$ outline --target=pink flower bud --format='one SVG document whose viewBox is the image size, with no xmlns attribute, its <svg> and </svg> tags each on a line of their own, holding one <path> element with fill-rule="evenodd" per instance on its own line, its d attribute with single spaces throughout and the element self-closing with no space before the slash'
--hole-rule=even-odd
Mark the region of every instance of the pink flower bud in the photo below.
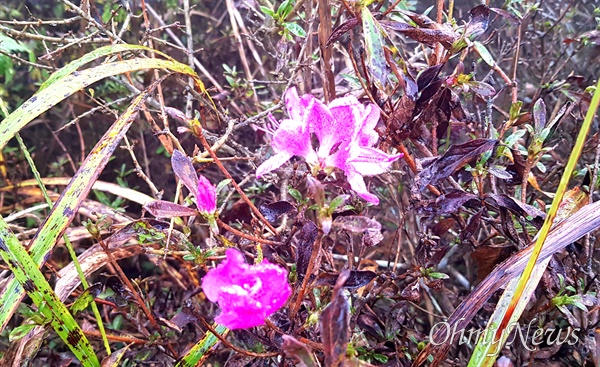
<svg viewBox="0 0 600 367">
<path fill-rule="evenodd" d="M 200 174 L 198 181 L 198 186 L 196 196 L 198 210 L 204 215 L 210 215 L 215 213 L 217 204 L 216 191 L 215 187 L 212 185 L 208 179 L 201 175 Z"/>
</svg>

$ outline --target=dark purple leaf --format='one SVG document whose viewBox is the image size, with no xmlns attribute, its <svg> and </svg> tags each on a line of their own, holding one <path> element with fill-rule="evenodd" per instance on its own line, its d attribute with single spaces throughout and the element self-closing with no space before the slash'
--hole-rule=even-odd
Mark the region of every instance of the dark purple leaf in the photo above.
<svg viewBox="0 0 600 367">
<path fill-rule="evenodd" d="M 317 226 L 313 222 L 309 220 L 302 227 L 297 236 L 297 256 L 296 267 L 299 281 L 301 282 L 306 274 L 312 253 L 313 249 L 313 245 L 317 237 L 318 233 Z"/>
<path fill-rule="evenodd" d="M 296 210 L 295 206 L 290 203 L 291 202 L 285 201 L 280 201 L 269 204 L 264 204 L 259 207 L 259 210 L 268 221 L 273 224 L 281 216 Z"/>
<path fill-rule="evenodd" d="M 429 184 L 435 185 L 441 180 L 448 177 L 471 161 L 476 159 L 483 153 L 494 149 L 499 141 L 492 139 L 476 139 L 460 145 L 453 145 L 441 156 L 437 157 L 433 160 L 428 162 L 427 166 L 418 175 L 419 187 L 422 192 Z"/>
<path fill-rule="evenodd" d="M 460 239 L 464 241 L 474 235 L 480 224 L 482 215 L 482 209 L 475 214 L 475 215 L 470 218 L 467 224 L 467 225 L 464 229 L 460 234 Z"/>
<path fill-rule="evenodd" d="M 173 217 L 194 216 L 198 216 L 198 211 L 192 208 L 166 201 L 158 200 L 149 203 L 144 206 L 144 209 L 148 211 L 151 214 L 158 218 L 169 218 Z"/>
<path fill-rule="evenodd" d="M 471 40 L 473 40 L 480 36 L 487 30 L 489 21 L 490 10 L 487 6 L 482 4 L 470 10 L 471 19 L 467 26 L 465 30 L 464 35 Z"/>
<path fill-rule="evenodd" d="M 440 72 L 444 64 L 439 64 L 427 68 L 420 73 L 416 80 L 419 91 L 422 91 L 433 82 L 437 79 Z"/>
<path fill-rule="evenodd" d="M 378 276 L 375 272 L 369 271 L 352 270 L 347 280 L 343 285 L 344 288 L 348 288 L 353 289 L 362 287 L 366 285 Z M 318 286 L 334 286 L 339 278 L 339 274 L 331 273 L 323 273 L 318 276 L 315 285 Z"/>
<path fill-rule="evenodd" d="M 488 172 L 498 178 L 505 180 L 510 180 L 514 177 L 513 176 L 512 174 L 501 167 L 497 166 L 492 166 L 488 167 Z"/>
<path fill-rule="evenodd" d="M 471 90 L 475 93 L 482 97 L 490 97 L 496 94 L 496 92 L 494 88 L 490 85 L 486 83 L 475 81 L 471 81 L 467 83 L 470 89 Z"/>
<path fill-rule="evenodd" d="M 378 244 L 383 238 L 381 231 L 381 224 L 375 220 L 362 216 L 345 216 L 336 218 L 333 225 L 350 232 L 363 234 L 363 243 L 367 246 L 372 246 Z"/>
<path fill-rule="evenodd" d="M 413 302 L 419 302 L 421 297 L 419 279 L 417 279 L 410 283 L 401 291 L 400 296 L 404 299 Z"/>
<path fill-rule="evenodd" d="M 350 275 L 348 270 L 341 273 L 334 288 L 332 302 L 321 312 L 321 335 L 323 347 L 323 351 L 325 355 L 325 366 L 337 367 L 342 366 L 344 362 L 350 335 L 349 330 L 350 308 L 349 302 L 341 288 Z"/>
<path fill-rule="evenodd" d="M 300 367 L 316 367 L 317 365 L 312 354 L 307 346 L 299 341 L 293 337 L 288 335 L 282 335 L 283 342 L 281 347 L 285 354 L 294 357 L 298 360 Z"/>
<path fill-rule="evenodd" d="M 422 90 L 418 99 L 416 103 L 418 107 L 422 107 L 423 104 L 431 99 L 440 89 L 445 81 L 438 79 L 429 84 Z M 432 115 L 436 112 L 432 109 Z M 435 107 L 433 108 L 437 107 L 437 102 Z"/>
<path fill-rule="evenodd" d="M 172 155 L 171 162 L 173 170 L 175 174 L 188 189 L 192 195 L 196 196 L 196 193 L 198 189 L 198 176 L 192 163 L 191 159 L 178 150 L 174 150 Z"/>
<path fill-rule="evenodd" d="M 497 8 L 490 8 L 490 10 L 507 19 L 512 23 L 516 24 L 520 23 L 520 19 L 515 15 L 503 9 Z"/>
<path fill-rule="evenodd" d="M 336 27 L 332 32 L 329 38 L 326 43 L 326 47 L 330 46 L 332 43 L 339 39 L 342 35 L 351 30 L 359 24 L 359 20 L 356 18 L 352 18 Z"/>
<path fill-rule="evenodd" d="M 479 196 L 467 192 L 455 189 L 446 194 L 442 195 L 436 199 L 435 204 L 435 208 L 434 210 L 437 215 L 450 214 L 457 213 L 459 209 L 464 205 L 469 202 L 476 202 L 480 201 Z"/>
<path fill-rule="evenodd" d="M 394 30 L 416 41 L 424 44 L 430 47 L 435 47 L 436 43 L 440 43 L 447 49 L 451 48 L 452 44 L 459 38 L 455 33 L 448 30 L 435 29 L 419 28 L 414 27 L 406 23 L 397 21 L 380 21 L 379 23 L 386 28 Z"/>
<path fill-rule="evenodd" d="M 532 217 L 531 224 L 538 228 L 542 225 L 546 215 L 544 212 L 530 205 L 526 204 L 507 195 L 503 194 L 488 194 L 484 200 L 484 202 L 496 208 L 501 207 L 508 210 L 514 214 L 524 218 Z"/>
<path fill-rule="evenodd" d="M 401 10 L 401 13 L 405 15 L 411 20 L 416 23 L 419 27 L 426 28 L 435 28 L 439 26 L 437 22 L 434 21 L 425 15 L 416 13 L 406 10 Z"/>
</svg>

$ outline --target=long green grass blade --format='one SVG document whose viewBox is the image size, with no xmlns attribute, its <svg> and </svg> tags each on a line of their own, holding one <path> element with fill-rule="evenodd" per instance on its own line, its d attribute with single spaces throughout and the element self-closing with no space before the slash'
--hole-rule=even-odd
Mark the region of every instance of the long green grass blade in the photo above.
<svg viewBox="0 0 600 367">
<path fill-rule="evenodd" d="M 576 141 L 562 176 L 560 182 L 544 223 L 538 235 L 530 258 L 516 285 L 512 285 L 510 299 L 503 297 L 503 301 L 498 304 L 493 316 L 494 321 L 488 324 L 483 334 L 491 336 L 480 341 L 469 363 L 469 367 L 488 367 L 492 365 L 503 345 L 504 335 L 508 336 L 511 324 L 519 319 L 530 297 L 541 278 L 541 274 L 547 265 L 546 261 L 539 264 L 536 271 L 536 263 L 541 252 L 545 241 L 556 217 L 568 185 L 584 146 L 590 128 L 600 102 L 600 79 L 599 77 L 590 105 Z M 500 320 L 499 324 L 494 320 Z"/>
<path fill-rule="evenodd" d="M 36 264 L 30 257 L 25 249 L 10 230 L 6 222 L 0 216 L 0 256 L 8 265 L 17 280 L 37 306 L 40 312 L 50 320 L 54 329 L 60 337 L 84 366 L 100 366 L 99 361 L 83 332 L 63 303 L 58 298 L 46 280 Z"/>
<path fill-rule="evenodd" d="M 116 44 L 107 46 L 101 47 L 91 52 L 86 54 L 80 58 L 71 62 L 55 72 L 40 86 L 38 93 L 42 90 L 50 86 L 58 80 L 74 72 L 86 64 L 101 57 L 107 56 L 113 54 L 128 51 L 148 51 L 153 52 L 162 56 L 169 60 L 174 61 L 171 57 L 161 52 L 145 46 L 125 44 Z"/>
<path fill-rule="evenodd" d="M 97 179 L 114 151 L 136 116 L 140 105 L 143 101 L 156 86 L 159 82 L 155 82 L 152 86 L 138 96 L 110 128 L 88 156 L 54 206 L 49 216 L 35 235 L 30 246 L 30 251 L 33 261 L 40 266 L 45 262 L 57 240 L 70 224 L 81 204 L 88 194 L 93 184 Z M 0 329 L 4 328 L 24 295 L 23 290 L 13 278 L 2 290 L 0 294 Z M 60 83 L 68 83 L 68 78 L 63 78 Z"/>
<path fill-rule="evenodd" d="M 157 59 L 146 59 L 137 58 L 133 59 L 104 64 L 91 68 L 76 72 L 57 80 L 52 87 L 40 91 L 24 103 L 0 123 L 0 150 L 18 132 L 31 121 L 66 98 L 80 90 L 104 78 L 124 73 L 147 69 L 164 69 L 188 75 L 193 77 L 199 89 L 204 92 L 204 86 L 195 73 L 189 66 L 173 61 Z"/>
</svg>

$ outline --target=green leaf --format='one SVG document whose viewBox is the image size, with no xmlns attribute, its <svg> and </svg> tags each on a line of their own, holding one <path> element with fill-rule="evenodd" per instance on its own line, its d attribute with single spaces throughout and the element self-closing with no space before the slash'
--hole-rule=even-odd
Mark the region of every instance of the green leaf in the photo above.
<svg viewBox="0 0 600 367">
<path fill-rule="evenodd" d="M 9 335 L 9 342 L 11 343 L 16 341 L 24 337 L 30 331 L 37 326 L 39 325 L 36 324 L 24 324 L 17 327 L 12 330 L 11 331 Z"/>
<path fill-rule="evenodd" d="M 76 315 L 80 312 L 86 309 L 95 299 L 101 291 L 102 287 L 102 283 L 96 283 L 84 291 L 76 300 L 71 306 L 70 309 L 71 314 Z"/>
<path fill-rule="evenodd" d="M 485 63 L 486 62 L 490 67 L 494 67 L 496 63 L 493 57 L 484 45 L 478 41 L 474 41 L 473 44 L 474 47 Z"/>
<path fill-rule="evenodd" d="M 290 13 L 293 9 L 293 4 L 292 0 L 284 0 L 277 10 L 277 14 L 281 20 L 285 20 Z"/>
<path fill-rule="evenodd" d="M 291 22 L 292 23 L 287 22 L 283 24 L 286 29 L 291 33 L 298 37 L 304 38 L 306 37 L 306 33 L 302 27 L 295 23 Z"/>
<path fill-rule="evenodd" d="M 273 18 L 275 18 L 275 13 L 270 8 L 263 6 L 259 6 L 260 10 L 265 14 Z"/>
</svg>

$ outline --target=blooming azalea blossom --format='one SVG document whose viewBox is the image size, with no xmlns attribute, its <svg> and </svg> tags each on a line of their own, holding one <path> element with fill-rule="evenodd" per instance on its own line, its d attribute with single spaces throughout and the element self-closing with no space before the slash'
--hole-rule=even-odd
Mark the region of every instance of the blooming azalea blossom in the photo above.
<svg viewBox="0 0 600 367">
<path fill-rule="evenodd" d="M 377 143 L 378 137 L 375 128 L 380 116 L 380 110 L 373 104 L 363 105 L 353 96 L 338 98 L 326 105 L 309 94 L 299 97 L 295 88 L 291 88 L 285 95 L 285 99 L 290 118 L 282 120 L 273 136 L 271 145 L 276 154 L 258 167 L 256 174 L 258 178 L 278 168 L 294 156 L 304 157 L 314 174 L 322 170 L 329 174 L 336 168 L 343 170 L 352 189 L 361 197 L 371 203 L 378 204 L 380 199 L 367 191 L 363 176 L 380 174 L 386 171 L 403 154 L 389 155 L 373 147 Z M 319 142 L 318 150 L 312 147 L 311 134 L 315 134 Z"/>
<path fill-rule="evenodd" d="M 265 260 L 259 265 L 249 265 L 245 263 L 243 255 L 240 251 L 231 248 L 226 250 L 226 259 L 215 268 L 211 269 L 202 279 L 202 288 L 206 296 L 210 301 L 218 303 L 222 311 L 214 321 L 231 329 L 237 329 L 248 328 L 264 324 L 266 319 L 285 304 L 291 293 L 291 289 L 287 281 L 287 271 L 278 265 L 272 264 Z"/>
</svg>

